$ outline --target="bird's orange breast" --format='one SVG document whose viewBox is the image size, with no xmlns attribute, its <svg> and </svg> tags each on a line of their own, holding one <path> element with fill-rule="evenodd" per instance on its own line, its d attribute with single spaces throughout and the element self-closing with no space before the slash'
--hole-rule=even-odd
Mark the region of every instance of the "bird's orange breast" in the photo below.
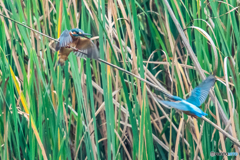
<svg viewBox="0 0 240 160">
<path fill-rule="evenodd" d="M 59 56 L 58 54 L 59 58 L 58 63 L 59 64 L 62 66 L 63 66 L 69 55 L 73 49 L 71 48 L 61 47 L 60 51 L 59 52 Z M 69 44 L 69 45 L 73 47 L 73 46 Z"/>
</svg>

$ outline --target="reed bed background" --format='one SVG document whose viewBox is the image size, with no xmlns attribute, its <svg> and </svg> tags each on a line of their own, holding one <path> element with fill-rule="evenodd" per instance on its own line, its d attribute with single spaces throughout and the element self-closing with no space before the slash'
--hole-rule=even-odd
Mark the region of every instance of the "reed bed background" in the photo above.
<svg viewBox="0 0 240 160">
<path fill-rule="evenodd" d="M 95 60 L 77 58 L 73 53 L 63 67 L 56 66 L 57 54 L 54 49 L 55 42 L 1 17 L 0 26 L 0 114 L 0 159 L 117 159 L 121 160 L 130 159 L 222 159 L 236 159 L 240 157 L 211 157 L 209 152 L 239 152 L 239 148 L 210 124 L 199 118 L 197 120 L 173 109 L 166 108 L 157 102 L 154 96 L 164 97 L 159 91 L 134 78 Z M 98 46 L 101 58 L 106 60 L 136 74 L 182 98 L 187 98 L 191 90 L 201 82 L 204 75 L 214 74 L 218 78 L 211 96 L 200 108 L 208 114 L 206 118 L 224 129 L 234 137 L 240 139 L 239 115 L 240 111 L 240 81 L 239 68 L 240 62 L 239 1 L 235 0 L 226 1 L 180 0 L 161 1 L 157 0 L 107 0 L 103 1 L 95 0 L 83 0 L 79 1 L 71 0 L 1 0 L 0 13 L 12 18 L 54 38 L 58 38 L 61 32 L 66 29 L 79 28 L 93 35 L 93 41 Z M 176 20 L 184 31 L 187 41 L 180 36 L 175 24 Z M 165 3 L 168 2 L 174 13 L 175 22 Z M 191 47 L 193 52 L 186 47 L 188 43 Z"/>
</svg>

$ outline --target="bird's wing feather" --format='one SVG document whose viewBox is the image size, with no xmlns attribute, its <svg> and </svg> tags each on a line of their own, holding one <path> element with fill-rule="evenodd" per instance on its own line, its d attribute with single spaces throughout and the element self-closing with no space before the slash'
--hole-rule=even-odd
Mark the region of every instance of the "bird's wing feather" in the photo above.
<svg viewBox="0 0 240 160">
<path fill-rule="evenodd" d="M 83 38 L 79 37 L 79 40 L 75 43 L 77 43 L 76 46 L 76 48 L 80 50 L 80 52 L 78 51 L 74 51 L 74 54 L 79 57 L 86 57 L 90 58 L 97 59 L 100 57 L 99 54 L 98 50 L 96 46 L 91 40 L 87 38 Z M 86 54 L 81 53 L 83 52 Z"/>
<path fill-rule="evenodd" d="M 64 30 L 60 36 L 59 41 L 57 44 L 55 50 L 56 48 L 56 51 L 60 50 L 61 47 L 65 47 L 71 43 L 73 42 L 73 40 L 71 36 L 72 35 L 70 35 L 68 30 L 65 30 L 65 32 Z"/>
<path fill-rule="evenodd" d="M 205 79 L 201 84 L 194 89 L 192 90 L 191 95 L 186 101 L 199 107 L 206 99 L 209 93 L 209 91 L 214 84 L 216 79 L 215 78 L 213 75 L 211 75 Z"/>
<path fill-rule="evenodd" d="M 161 101 L 160 99 L 160 103 L 161 102 L 164 104 L 172 107 L 182 111 L 189 111 L 189 108 L 185 105 L 180 102 L 175 102 L 165 101 Z"/>
</svg>

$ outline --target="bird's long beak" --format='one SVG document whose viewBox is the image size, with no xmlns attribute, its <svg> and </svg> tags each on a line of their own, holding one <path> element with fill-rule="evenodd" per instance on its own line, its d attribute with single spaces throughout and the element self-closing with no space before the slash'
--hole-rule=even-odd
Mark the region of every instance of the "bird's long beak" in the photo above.
<svg viewBox="0 0 240 160">
<path fill-rule="evenodd" d="M 91 34 L 85 33 L 81 35 L 85 36 L 93 36 Z"/>
<path fill-rule="evenodd" d="M 88 39 L 91 39 L 87 36 L 93 36 L 91 34 L 85 33 L 80 36 L 82 36 Z"/>
</svg>

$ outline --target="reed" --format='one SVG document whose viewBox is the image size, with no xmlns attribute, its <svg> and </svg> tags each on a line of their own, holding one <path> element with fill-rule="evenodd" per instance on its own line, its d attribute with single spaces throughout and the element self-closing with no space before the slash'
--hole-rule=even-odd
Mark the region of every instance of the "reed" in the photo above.
<svg viewBox="0 0 240 160">
<path fill-rule="evenodd" d="M 56 66 L 57 54 L 54 49 L 55 41 L 30 30 L 11 21 L 1 16 L 0 27 L 0 143 L 0 159 L 123 159 L 219 159 L 210 156 L 210 152 L 240 152 L 237 144 L 240 137 L 239 115 L 240 111 L 240 79 L 239 72 L 240 46 L 238 0 L 222 1 L 185 0 L 181 1 L 171 0 L 167 1 L 149 0 L 144 1 L 128 0 L 87 1 L 55 0 L 47 1 L 27 0 L 17 1 L 0 0 L 1 4 L 0 14 L 5 15 L 55 39 L 57 39 L 64 29 L 79 28 L 93 35 L 93 40 L 98 46 L 101 58 L 132 73 L 145 79 L 154 85 L 149 85 L 133 76 L 125 74 L 118 70 L 96 60 L 76 58 L 75 54 L 70 54 L 69 58 L 63 67 Z M 217 80 L 214 89 L 209 97 L 201 107 L 209 115 L 201 119 L 194 119 L 173 109 L 167 108 L 156 102 L 155 95 L 164 98 L 164 94 L 152 86 L 155 85 L 169 93 L 183 98 L 187 98 L 191 90 L 199 84 L 203 78 L 212 73 L 216 74 Z M 224 159 L 239 159 L 239 157 L 225 157 Z"/>
</svg>

